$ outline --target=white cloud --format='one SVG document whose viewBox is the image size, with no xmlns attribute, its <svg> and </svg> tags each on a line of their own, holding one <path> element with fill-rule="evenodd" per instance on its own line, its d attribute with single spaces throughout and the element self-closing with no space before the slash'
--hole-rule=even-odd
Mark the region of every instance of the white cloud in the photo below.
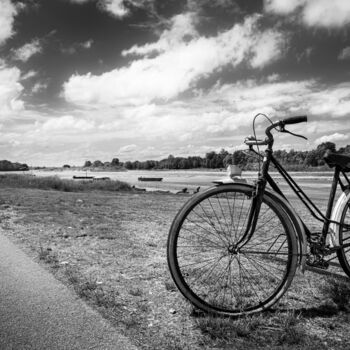
<svg viewBox="0 0 350 350">
<path fill-rule="evenodd" d="M 38 39 L 35 39 L 30 42 L 15 50 L 14 51 L 14 59 L 19 60 L 25 62 L 29 60 L 29 58 L 41 52 L 42 50 L 40 43 Z"/>
<path fill-rule="evenodd" d="M 288 16 L 293 14 L 305 24 L 305 25 L 314 27 L 337 28 L 342 28 L 342 27 L 350 24 L 350 0 L 292 0 L 265 0 L 264 7 L 265 7 L 265 11 Z"/>
<path fill-rule="evenodd" d="M 125 6 L 130 4 L 135 7 L 146 7 L 148 4 L 153 2 L 155 0 L 98 0 L 97 5 L 101 10 L 109 13 L 117 18 L 124 18 L 130 14 L 130 10 L 129 6 Z M 73 3 L 82 4 L 93 1 L 94 0 L 69 0 Z"/>
<path fill-rule="evenodd" d="M 164 30 L 157 42 L 152 43 L 141 46 L 135 45 L 129 49 L 122 51 L 122 55 L 125 56 L 134 54 L 142 56 L 154 53 L 158 53 L 167 51 L 171 49 L 174 45 L 176 46 L 183 43 L 185 39 L 189 40 L 194 38 L 198 38 L 199 34 L 195 28 L 195 24 L 196 18 L 194 13 L 184 13 L 173 17 L 170 22 L 170 29 Z"/>
<path fill-rule="evenodd" d="M 144 104 L 158 99 L 167 100 L 177 97 L 181 93 L 192 88 L 200 78 L 204 78 L 228 65 L 235 67 L 244 61 L 256 68 L 262 67 L 280 57 L 283 44 L 283 34 L 270 30 L 261 33 L 257 28 L 258 16 L 249 17 L 241 24 L 234 25 L 231 29 L 212 37 L 199 37 L 191 24 L 192 17 L 186 14 L 176 16 L 173 20 L 171 29 L 163 33 L 157 42 L 139 47 L 134 47 L 123 54 L 136 54 L 145 56 L 132 62 L 129 66 L 113 70 L 98 76 L 90 74 L 73 76 L 64 84 L 63 93 L 67 101 L 84 104 L 102 104 L 111 105 L 134 104 Z M 148 57 L 150 52 L 158 52 L 156 56 Z M 190 39 L 186 34 L 191 33 Z"/>
<path fill-rule="evenodd" d="M 36 82 L 32 88 L 32 93 L 37 93 L 46 89 L 48 85 L 47 83 L 39 82 L 37 82 L 37 84 Z"/>
<path fill-rule="evenodd" d="M 329 135 L 325 135 L 316 139 L 314 143 L 317 145 L 324 142 L 334 142 L 347 140 L 349 139 L 349 135 L 342 134 L 340 133 L 336 133 Z"/>
<path fill-rule="evenodd" d="M 340 53 L 338 57 L 339 60 L 346 60 L 350 59 L 350 46 L 346 47 L 340 52 Z"/>
<path fill-rule="evenodd" d="M 91 47 L 94 41 L 91 39 L 86 41 L 82 43 L 81 42 L 81 47 L 85 48 L 86 49 L 92 48 Z"/>
<path fill-rule="evenodd" d="M 44 131 L 45 133 L 49 132 L 60 131 L 64 131 L 68 133 L 76 131 L 86 131 L 94 129 L 94 123 L 90 121 L 79 119 L 75 117 L 70 115 L 65 115 L 67 116 L 55 117 L 50 119 L 46 121 L 42 124 L 37 123 L 37 132 Z"/>
<path fill-rule="evenodd" d="M 104 0 L 99 2 L 99 5 L 105 10 L 109 12 L 113 15 L 119 18 L 125 17 L 125 16 L 129 14 L 129 10 L 125 7 L 124 2 L 123 0 Z"/>
<path fill-rule="evenodd" d="M 0 60 L 0 117 L 3 117 L 15 111 L 23 109 L 23 102 L 19 98 L 22 91 L 23 87 L 19 82 L 21 74 L 19 68 L 13 68 L 5 66 Z"/>
<path fill-rule="evenodd" d="M 38 72 L 33 70 L 31 70 L 26 73 L 21 75 L 21 80 L 28 80 L 38 75 Z"/>
<path fill-rule="evenodd" d="M 281 0 L 265 0 L 264 4 L 265 10 L 265 11 L 269 12 L 273 12 L 278 14 L 282 14 L 286 15 L 291 13 L 301 6 L 305 4 L 305 0 L 287 0 L 289 1 Z"/>
<path fill-rule="evenodd" d="M 261 34 L 261 38 L 257 41 L 256 45 L 252 48 L 253 56 L 250 62 L 252 67 L 257 68 L 261 68 L 275 61 L 281 57 L 282 53 L 283 44 L 286 39 L 282 33 L 277 32 L 273 30 L 269 30 Z"/>
<path fill-rule="evenodd" d="M 127 154 L 133 152 L 137 149 L 137 146 L 135 144 L 132 144 L 124 146 L 120 148 L 119 147 L 118 154 L 124 155 L 125 154 Z"/>
<path fill-rule="evenodd" d="M 85 49 L 89 49 L 91 48 L 94 41 L 91 39 L 87 40 L 87 41 L 79 43 L 74 43 L 72 46 L 68 47 L 61 47 L 61 51 L 62 53 L 71 55 L 75 54 L 78 50 Z"/>
<path fill-rule="evenodd" d="M 0 45 L 2 44 L 9 38 L 13 35 L 13 26 L 14 18 L 17 13 L 17 10 L 14 4 L 9 0 L 0 0 Z"/>
</svg>

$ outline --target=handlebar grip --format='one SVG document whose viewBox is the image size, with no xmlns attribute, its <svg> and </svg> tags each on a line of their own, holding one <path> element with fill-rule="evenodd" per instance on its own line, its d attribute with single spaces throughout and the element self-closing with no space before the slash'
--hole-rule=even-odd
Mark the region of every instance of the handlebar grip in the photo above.
<svg viewBox="0 0 350 350">
<path fill-rule="evenodd" d="M 307 122 L 307 116 L 293 116 L 295 117 L 290 117 L 283 120 L 282 121 L 284 125 L 293 124 L 304 122 Z"/>
</svg>

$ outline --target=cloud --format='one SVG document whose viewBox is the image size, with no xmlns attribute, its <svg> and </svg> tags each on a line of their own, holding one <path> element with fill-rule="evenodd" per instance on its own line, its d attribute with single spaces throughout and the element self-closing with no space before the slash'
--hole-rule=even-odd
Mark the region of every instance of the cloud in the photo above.
<svg viewBox="0 0 350 350">
<path fill-rule="evenodd" d="M 278 115 L 287 116 L 291 114 L 306 113 L 316 116 L 324 116 L 330 118 L 343 118 L 350 115 L 350 83 L 335 84 L 327 87 L 314 80 L 275 82 L 268 83 L 247 80 L 233 84 L 224 85 L 219 89 L 212 89 L 211 98 L 215 99 L 215 97 L 234 102 L 237 111 L 260 111 L 264 112 L 268 108 Z"/>
<path fill-rule="evenodd" d="M 137 146 L 135 144 L 132 144 L 124 146 L 120 148 L 119 147 L 118 154 L 124 155 L 125 154 L 127 154 L 133 152 L 137 149 Z"/>
<path fill-rule="evenodd" d="M 92 46 L 94 42 L 92 39 L 87 40 L 87 41 L 79 43 L 74 43 L 72 46 L 68 47 L 63 47 L 61 48 L 61 52 L 65 54 L 70 54 L 70 55 L 74 54 L 78 51 L 82 49 L 90 49 Z"/>
<path fill-rule="evenodd" d="M 19 98 L 22 91 L 24 87 L 18 82 L 20 81 L 21 73 L 19 69 L 14 67 L 7 67 L 0 59 L 0 118 L 11 114 L 15 111 L 23 109 L 23 101 Z"/>
<path fill-rule="evenodd" d="M 347 135 L 339 133 L 335 133 L 330 135 L 325 135 L 316 139 L 314 142 L 317 145 L 326 142 L 334 142 L 347 140 L 349 139 L 349 135 Z"/>
<path fill-rule="evenodd" d="M 9 38 L 13 35 L 13 26 L 14 18 L 17 13 L 17 10 L 14 4 L 9 0 L 0 0 L 0 45 L 2 44 Z"/>
<path fill-rule="evenodd" d="M 129 14 L 129 10 L 124 4 L 124 0 L 104 0 L 99 2 L 100 7 L 106 11 L 119 18 L 123 18 Z"/>
<path fill-rule="evenodd" d="M 99 9 L 106 12 L 119 19 L 129 16 L 133 7 L 140 8 L 153 8 L 153 2 L 156 0 L 98 0 L 97 5 Z M 69 0 L 73 3 L 82 4 L 93 1 L 94 0 Z"/>
<path fill-rule="evenodd" d="M 119 18 L 123 18 L 129 14 L 129 10 L 125 5 L 125 1 L 123 0 L 99 0 L 98 2 L 98 6 L 101 10 L 106 11 Z M 80 4 L 82 4 L 93 1 L 91 0 L 69 0 L 73 3 Z"/>
<path fill-rule="evenodd" d="M 50 119 L 46 121 L 42 124 L 37 123 L 37 132 L 44 131 L 45 133 L 49 132 L 60 131 L 64 131 L 68 133 L 76 131 L 86 131 L 94 129 L 94 123 L 90 121 L 79 119 L 75 117 L 70 115 L 65 115 L 67 116 L 55 117 Z"/>
<path fill-rule="evenodd" d="M 135 55 L 146 56 L 150 54 L 156 53 L 160 53 L 168 51 L 175 45 L 176 46 L 180 45 L 186 41 L 194 38 L 198 38 L 199 34 L 195 28 L 196 17 L 195 14 L 190 12 L 174 16 L 170 22 L 170 29 L 164 30 L 157 42 L 152 43 L 141 46 L 135 45 L 129 49 L 121 52 L 123 56 L 131 55 Z"/>
<path fill-rule="evenodd" d="M 313 27 L 336 28 L 342 28 L 342 27 L 350 24 L 350 2 L 347 0 L 287 0 L 289 1 L 281 0 L 265 0 L 264 5 L 265 12 L 268 12 L 287 16 L 294 15 L 303 23 L 308 26 Z"/>
<path fill-rule="evenodd" d="M 260 32 L 258 28 L 258 16 L 249 17 L 241 24 L 236 24 L 230 29 L 211 37 L 202 37 L 194 30 L 193 18 L 189 13 L 173 17 L 171 28 L 163 33 L 157 42 L 140 46 L 135 46 L 124 52 L 124 55 L 138 55 L 142 57 L 132 61 L 129 66 L 115 69 L 99 76 L 89 73 L 85 75 L 74 75 L 63 85 L 63 94 L 67 101 L 82 104 L 104 104 L 109 105 L 136 104 L 143 104 L 160 99 L 167 101 L 188 90 L 192 89 L 201 78 L 205 78 L 227 66 L 236 67 L 243 62 L 255 68 L 260 68 L 278 59 L 282 54 L 282 49 L 284 45 L 284 38 L 281 33 L 271 30 Z"/>
<path fill-rule="evenodd" d="M 29 60 L 32 56 L 37 54 L 41 52 L 42 48 L 38 39 L 35 39 L 30 42 L 15 50 L 14 49 L 14 54 L 13 59 L 18 60 L 25 62 Z"/>
<path fill-rule="evenodd" d="M 338 59 L 341 60 L 346 60 L 350 59 L 350 46 L 349 46 L 347 47 L 346 47 L 342 50 L 338 56 Z"/>
<path fill-rule="evenodd" d="M 32 93 L 37 93 L 42 91 L 46 89 L 48 85 L 47 83 L 39 82 L 37 82 L 37 84 L 36 82 L 32 88 Z"/>
<path fill-rule="evenodd" d="M 26 73 L 21 75 L 21 80 L 28 80 L 38 75 L 38 72 L 33 70 L 30 70 Z"/>
<path fill-rule="evenodd" d="M 90 39 L 86 41 L 82 43 L 81 42 L 81 47 L 85 48 L 86 49 L 92 48 L 91 47 L 94 41 L 91 39 Z"/>
<path fill-rule="evenodd" d="M 287 1 L 281 0 L 265 0 L 264 3 L 264 8 L 266 12 L 272 12 L 278 14 L 285 15 L 289 14 L 293 12 L 298 8 L 303 6 L 305 2 L 305 0 L 291 0 Z"/>
</svg>

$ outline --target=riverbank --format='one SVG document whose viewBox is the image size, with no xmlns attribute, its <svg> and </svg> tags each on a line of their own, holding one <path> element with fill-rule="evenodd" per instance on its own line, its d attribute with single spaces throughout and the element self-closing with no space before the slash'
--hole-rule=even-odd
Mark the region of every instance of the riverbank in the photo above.
<svg viewBox="0 0 350 350">
<path fill-rule="evenodd" d="M 2 231 L 34 259 L 48 268 L 56 276 L 113 323 L 115 327 L 142 349 L 240 349 L 268 347 L 278 349 L 297 349 L 303 347 L 311 349 L 342 349 L 350 340 L 350 305 L 347 297 L 337 298 L 331 287 L 338 286 L 337 281 L 326 281 L 324 277 L 308 273 L 304 276 L 299 273 L 286 296 L 277 307 L 277 312 L 263 314 L 237 320 L 219 319 L 200 314 L 187 303 L 177 290 L 169 276 L 166 260 L 166 248 L 167 234 L 175 214 L 188 197 L 169 194 L 128 192 L 66 192 L 47 190 L 16 188 L 6 188 L 0 188 L 1 225 Z"/>
</svg>

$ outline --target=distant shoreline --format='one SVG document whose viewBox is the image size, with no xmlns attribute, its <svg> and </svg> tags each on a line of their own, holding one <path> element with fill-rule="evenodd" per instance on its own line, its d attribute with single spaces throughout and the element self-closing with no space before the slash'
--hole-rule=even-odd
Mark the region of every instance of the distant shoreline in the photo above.
<svg viewBox="0 0 350 350">
<path fill-rule="evenodd" d="M 117 169 L 113 168 L 93 168 L 75 167 L 73 166 L 69 168 L 57 167 L 30 167 L 29 170 L 25 170 L 24 172 L 31 171 L 69 171 L 92 172 L 126 172 L 130 171 L 149 172 L 191 172 L 195 171 L 202 172 L 225 172 L 228 170 L 224 168 L 199 168 L 177 169 L 163 168 L 159 169 L 155 168 L 151 169 L 131 169 L 121 168 Z M 318 173 L 333 173 L 333 169 L 328 167 L 310 167 L 301 169 L 293 169 L 293 165 L 290 170 L 288 166 L 284 166 L 288 172 L 295 173 L 299 172 Z M 257 172 L 257 169 L 242 169 L 242 172 Z M 276 172 L 272 167 L 269 172 Z M 7 170 L 12 172 L 15 171 L 22 171 L 20 170 Z"/>
</svg>

